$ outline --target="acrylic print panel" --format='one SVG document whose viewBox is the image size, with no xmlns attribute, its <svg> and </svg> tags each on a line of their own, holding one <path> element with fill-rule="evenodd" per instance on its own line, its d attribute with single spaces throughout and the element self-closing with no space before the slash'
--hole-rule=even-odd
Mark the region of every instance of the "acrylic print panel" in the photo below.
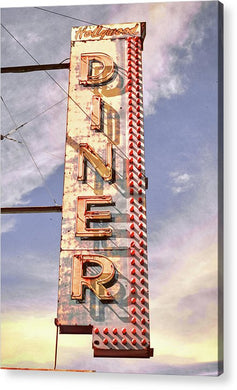
<svg viewBox="0 0 237 390">
<path fill-rule="evenodd" d="M 2 363 L 2 368 L 91 371 L 102 372 L 195 375 L 220 375 L 223 369 L 222 340 L 222 40 L 222 5 L 217 2 L 146 3 L 30 8 L 2 8 L 2 19 L 2 178 Z M 39 206 L 50 208 L 39 214 Z"/>
</svg>

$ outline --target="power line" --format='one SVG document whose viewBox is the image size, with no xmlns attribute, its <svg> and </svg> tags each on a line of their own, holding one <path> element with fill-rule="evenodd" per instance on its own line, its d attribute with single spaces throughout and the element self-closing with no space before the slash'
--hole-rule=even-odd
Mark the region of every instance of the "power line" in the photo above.
<svg viewBox="0 0 237 390">
<path fill-rule="evenodd" d="M 74 103 L 86 116 L 87 118 L 91 120 L 91 118 L 81 106 L 71 97 L 68 93 L 51 75 L 48 71 L 44 70 L 44 71 L 52 81 L 54 81 L 58 86 Z M 23 49 L 39 66 L 40 64 L 37 59 L 33 57 L 29 51 L 15 38 L 13 34 L 11 34 L 9 30 L 1 23 L 2 26 L 9 34 Z M 110 141 L 122 154 L 127 160 L 129 159 L 125 152 L 120 148 L 116 144 L 105 132 L 104 134 Z"/>
<path fill-rule="evenodd" d="M 75 20 L 88 24 L 94 25 L 97 26 L 97 24 L 90 22 L 77 18 L 66 15 L 53 11 L 49 10 L 39 7 L 35 7 L 33 8 L 37 9 L 50 13 L 58 15 L 64 17 Z"/>
<path fill-rule="evenodd" d="M 11 113 L 8 108 L 8 107 L 5 102 L 2 96 L 1 95 L 1 99 L 10 117 L 15 126 L 17 126 L 15 121 Z"/>
<path fill-rule="evenodd" d="M 99 26 L 97 25 L 99 24 L 95 24 L 95 23 L 80 19 L 76 18 L 63 14 L 53 11 L 49 10 L 39 7 L 35 7 L 33 8 L 37 9 L 47 12 L 71 19 L 80 21 L 89 25 Z M 126 70 L 124 68 L 120 67 L 119 68 L 125 71 L 126 73 Z M 105 30 L 110 30 L 109 26 L 108 28 L 105 28 Z M 61 64 L 63 62 L 62 60 Z M 125 76 L 126 78 L 126 75 Z"/>
<path fill-rule="evenodd" d="M 34 117 L 13 129 L 6 134 L 1 136 L 4 137 L 0 139 L 2 139 L 6 138 L 11 134 L 15 132 L 26 125 L 30 123 L 34 120 L 48 111 L 53 108 L 57 105 L 59 104 L 67 98 L 65 97 L 53 105 L 49 107 L 43 111 L 34 116 Z"/>
<path fill-rule="evenodd" d="M 23 143 L 29 154 L 40 176 L 42 180 L 44 186 L 53 202 L 57 205 L 57 203 L 47 185 L 46 184 L 45 179 L 38 166 L 27 144 L 20 130 L 18 130 L 18 132 L 21 138 Z M 2 96 L 1 95 L 1 99 L 12 121 L 17 128 L 17 125 L 7 105 Z"/>
<path fill-rule="evenodd" d="M 45 70 L 44 71 L 58 86 L 77 106 L 83 111 L 88 118 L 90 118 L 90 117 L 78 104 L 56 80 L 52 77 L 50 73 Z M 13 34 L 11 34 L 9 30 L 1 23 L 2 26 L 8 33 L 23 49 L 38 65 L 41 65 L 36 58 L 34 58 L 28 50 L 15 38 Z"/>
<path fill-rule="evenodd" d="M 70 57 L 69 57 L 67 58 L 66 58 L 59 63 L 62 64 L 65 62 L 63 61 L 70 60 Z"/>
<path fill-rule="evenodd" d="M 13 138 L 8 137 L 10 136 L 5 136 L 1 134 L 1 136 L 0 134 L 1 140 L 8 139 L 8 140 L 16 142 L 21 144 L 22 142 Z"/>
<path fill-rule="evenodd" d="M 91 118 L 81 106 L 71 97 L 68 93 L 51 75 L 47 70 L 44 70 L 44 71 L 52 81 L 54 81 L 63 92 L 67 95 L 69 99 L 71 99 L 74 103 L 85 115 L 90 121 L 91 119 Z M 1 23 L 2 26 L 9 34 L 23 49 L 38 65 L 41 65 L 36 58 L 35 59 L 28 50 L 15 38 L 13 34 L 11 34 L 9 30 Z M 123 150 L 119 147 L 116 144 L 106 133 L 103 133 L 109 140 L 120 152 L 126 159 L 127 160 L 129 160 L 129 158 Z M 34 8 L 38 8 L 40 7 L 36 7 Z M 119 69 L 123 69 L 123 70 L 125 69 L 121 68 Z M 86 22 L 89 23 L 91 22 Z"/>
<path fill-rule="evenodd" d="M 10 34 L 12 33 L 1 23 L 1 25 L 13 39 L 17 42 L 30 57 L 39 65 L 41 64 L 31 55 L 31 53 L 16 39 L 18 38 L 14 38 L 16 37 L 12 35 L 14 34 Z"/>
</svg>

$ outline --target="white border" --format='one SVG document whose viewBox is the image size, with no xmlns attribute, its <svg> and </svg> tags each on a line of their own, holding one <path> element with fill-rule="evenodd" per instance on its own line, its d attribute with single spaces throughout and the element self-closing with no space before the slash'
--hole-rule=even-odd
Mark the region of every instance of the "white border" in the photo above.
<svg viewBox="0 0 237 390">
<path fill-rule="evenodd" d="M 225 101 L 225 145 L 224 149 L 225 153 L 225 251 L 225 354 L 225 374 L 219 377 L 197 377 L 125 374 L 90 374 L 57 372 L 17 371 L 0 370 L 0 384 L 2 389 L 7 389 L 13 387 L 36 390 L 49 387 L 59 390 L 77 386 L 81 389 L 85 386 L 90 389 L 93 385 L 94 390 L 107 389 L 111 390 L 124 388 L 140 390 L 160 389 L 169 389 L 182 390 L 187 389 L 191 390 L 200 389 L 237 389 L 237 383 L 236 352 L 237 342 L 237 306 L 236 302 L 237 292 L 237 254 L 235 242 L 237 241 L 237 228 L 236 224 L 237 216 L 237 142 L 237 126 L 235 117 L 237 101 L 236 91 L 237 85 L 236 75 L 237 69 L 236 53 L 237 23 L 237 0 L 224 0 L 225 28 L 225 91 L 224 95 Z M 9 0 L 0 2 L 0 7 L 20 7 L 74 5 L 110 4 L 116 2 L 109 0 L 94 0 L 90 1 L 72 0 L 68 3 L 64 0 L 15 1 Z M 144 1 L 133 1 L 119 0 L 115 3 L 139 3 Z"/>
</svg>

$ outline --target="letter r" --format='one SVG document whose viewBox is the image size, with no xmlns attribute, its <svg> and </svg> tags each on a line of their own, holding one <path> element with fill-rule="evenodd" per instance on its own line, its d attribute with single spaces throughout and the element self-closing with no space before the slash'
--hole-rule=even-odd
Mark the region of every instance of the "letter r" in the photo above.
<svg viewBox="0 0 237 390">
<path fill-rule="evenodd" d="M 105 285 L 112 280 L 115 274 L 115 268 L 113 262 L 108 258 L 104 256 L 100 255 L 75 255 L 73 258 L 72 285 L 72 299 L 83 300 L 84 298 L 84 289 L 88 288 L 101 300 L 113 300 L 113 297 L 104 286 Z M 85 269 L 88 265 L 92 266 L 95 265 L 101 267 L 101 271 L 95 275 L 85 275 Z"/>
</svg>

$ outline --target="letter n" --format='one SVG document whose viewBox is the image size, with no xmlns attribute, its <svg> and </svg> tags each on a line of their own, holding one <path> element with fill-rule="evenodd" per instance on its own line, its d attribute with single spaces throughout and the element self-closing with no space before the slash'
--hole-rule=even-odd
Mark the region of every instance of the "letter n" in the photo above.
<svg viewBox="0 0 237 390">
<path fill-rule="evenodd" d="M 78 180 L 82 181 L 85 180 L 85 174 L 84 176 L 85 170 L 84 159 L 86 158 L 92 165 L 103 179 L 106 181 L 111 181 L 112 179 L 112 145 L 111 143 L 107 143 L 106 163 L 101 159 L 99 155 L 95 152 L 93 148 L 91 147 L 86 143 L 80 143 L 79 146 L 79 157 Z"/>
</svg>

